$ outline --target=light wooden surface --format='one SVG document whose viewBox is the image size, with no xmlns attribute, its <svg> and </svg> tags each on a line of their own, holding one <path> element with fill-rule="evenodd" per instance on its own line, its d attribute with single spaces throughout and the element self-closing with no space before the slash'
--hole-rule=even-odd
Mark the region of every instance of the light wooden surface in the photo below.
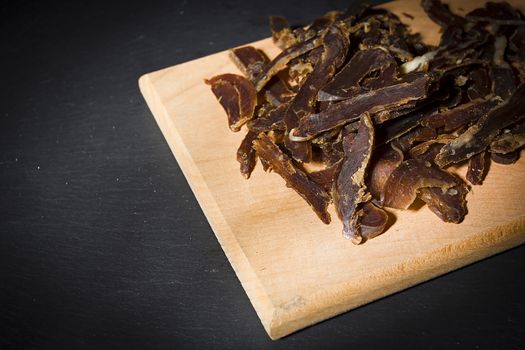
<svg viewBox="0 0 525 350">
<path fill-rule="evenodd" d="M 239 172 L 235 152 L 245 132 L 233 133 L 228 128 L 225 113 L 203 80 L 218 74 L 238 71 L 225 51 L 145 75 L 139 79 L 140 88 L 164 135 L 227 256 L 270 337 L 276 339 L 312 324 L 525 242 L 525 158 L 510 166 L 492 164 L 484 185 L 474 187 L 467 197 L 469 213 L 460 225 L 443 223 L 425 207 L 415 211 L 395 212 L 397 221 L 386 233 L 359 247 L 341 237 L 341 225 L 332 207 L 330 211 L 333 221 L 329 226 L 322 224 L 303 200 L 294 192 L 284 186 L 284 181 L 277 175 L 264 173 L 259 163 L 250 180 L 244 180 Z M 438 27 L 429 21 L 413 0 L 386 4 L 415 30 L 423 30 L 426 40 L 435 43 L 439 37 Z M 266 39 L 251 44 L 273 57 L 278 51 L 270 40 Z M 472 9 L 476 2 L 465 0 L 463 5 L 455 4 L 454 8 Z M 402 15 L 402 11 L 414 15 L 414 20 Z"/>
</svg>

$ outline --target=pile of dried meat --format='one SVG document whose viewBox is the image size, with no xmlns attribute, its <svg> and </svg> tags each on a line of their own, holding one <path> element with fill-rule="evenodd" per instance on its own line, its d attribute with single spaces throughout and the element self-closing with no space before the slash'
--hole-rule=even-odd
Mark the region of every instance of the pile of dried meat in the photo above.
<svg viewBox="0 0 525 350">
<path fill-rule="evenodd" d="M 462 17 L 452 12 L 438 0 L 423 0 L 422 5 L 428 16 L 443 28 L 439 46 L 428 46 L 389 11 L 368 7 L 343 12 L 331 11 L 305 27 L 291 28 L 284 17 L 272 17 L 270 23 L 273 39 L 282 52 L 272 60 L 256 48 L 248 46 L 231 50 L 231 57 L 245 75 L 223 74 L 206 81 L 226 112 L 230 129 L 236 132 L 245 124 L 248 131 L 237 152 L 241 173 L 248 179 L 258 158 L 264 170 L 277 173 L 308 203 L 323 222 L 329 224 L 328 206 L 332 201 L 343 224 L 343 235 L 357 244 L 383 233 L 389 218 L 387 208 L 408 209 L 418 197 L 443 221 L 460 223 L 467 212 L 465 199 L 470 186 L 447 167 L 468 162 L 466 178 L 473 185 L 481 184 L 489 161 L 505 164 L 515 163 L 525 142 L 525 16 L 506 2 L 490 2 Z"/>
</svg>

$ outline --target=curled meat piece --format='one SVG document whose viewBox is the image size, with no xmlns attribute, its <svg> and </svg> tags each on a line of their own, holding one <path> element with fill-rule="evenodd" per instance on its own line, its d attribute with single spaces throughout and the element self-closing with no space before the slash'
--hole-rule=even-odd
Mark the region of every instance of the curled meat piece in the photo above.
<svg viewBox="0 0 525 350">
<path fill-rule="evenodd" d="M 257 94 L 252 83 L 243 76 L 232 74 L 223 74 L 204 81 L 210 85 L 213 92 L 227 114 L 229 127 L 232 131 L 236 132 L 240 130 L 241 126 L 253 117 L 254 112 L 257 101 Z"/>
<path fill-rule="evenodd" d="M 369 169 L 368 186 L 372 195 L 376 200 L 380 200 L 387 180 L 395 169 L 403 162 L 404 158 L 403 152 L 394 143 L 390 143 L 384 146 L 380 149 L 375 151 L 374 152 Z"/>
<path fill-rule="evenodd" d="M 333 185 L 332 195 L 337 213 L 340 219 L 343 223 L 343 236 L 348 239 L 351 239 L 354 244 L 359 244 L 363 239 L 361 227 L 361 219 L 363 215 L 363 211 L 362 207 L 363 203 L 370 201 L 371 197 L 367 190 L 365 182 L 366 172 L 373 148 L 374 136 L 374 131 L 372 121 L 368 115 L 364 113 L 356 137 L 351 137 L 347 136 L 343 138 L 343 144 L 345 156 L 341 169 L 336 180 Z"/>
<path fill-rule="evenodd" d="M 359 50 L 334 78 L 331 82 L 326 85 L 319 93 L 318 98 L 319 101 L 337 101 L 349 98 L 358 93 L 368 90 L 366 87 L 372 85 L 377 88 L 383 86 L 393 84 L 397 71 L 397 64 L 394 58 L 388 51 L 378 48 L 366 50 Z"/>
<path fill-rule="evenodd" d="M 493 153 L 504 154 L 516 151 L 522 148 L 525 144 L 525 120 L 523 120 L 515 125 L 507 129 L 504 129 L 501 135 L 497 136 L 492 142 L 490 146 L 490 151 Z"/>
<path fill-rule="evenodd" d="M 324 191 L 322 187 L 309 179 L 306 173 L 295 166 L 290 158 L 280 150 L 278 146 L 265 134 L 260 134 L 259 138 L 254 141 L 253 145 L 259 158 L 269 167 L 286 181 L 286 185 L 294 190 L 309 204 L 320 219 L 326 224 L 330 224 L 330 216 L 327 211 L 327 207 L 330 202 L 330 196 Z"/>
<path fill-rule="evenodd" d="M 469 159 L 468 166 L 466 174 L 466 178 L 471 184 L 476 185 L 481 185 L 485 176 L 486 170 L 485 168 L 487 152 L 482 152 L 475 155 Z"/>
<path fill-rule="evenodd" d="M 457 163 L 485 150 L 499 133 L 499 131 L 519 121 L 525 117 L 525 84 L 521 84 L 508 100 L 492 109 L 492 110 L 480 118 L 478 122 L 470 127 L 461 135 L 443 147 L 441 151 L 436 157 L 435 161 L 441 168 L 452 163 Z"/>
<path fill-rule="evenodd" d="M 247 179 L 249 178 L 256 164 L 256 154 L 252 144 L 254 140 L 258 138 L 258 133 L 249 131 L 245 136 L 239 147 L 237 151 L 237 160 L 240 164 L 240 170 L 242 175 Z"/>
<path fill-rule="evenodd" d="M 299 43 L 290 47 L 283 51 L 273 60 L 264 66 L 260 73 L 255 79 L 254 84 L 257 91 L 261 91 L 262 89 L 270 80 L 275 75 L 286 68 L 288 63 L 293 59 L 301 55 L 314 49 L 322 44 L 322 38 L 318 37 L 315 37 L 307 41 Z"/>
<path fill-rule="evenodd" d="M 388 213 L 383 208 L 379 208 L 371 202 L 364 202 L 362 209 L 362 215 L 360 225 L 360 232 L 363 242 L 370 239 L 374 238 L 383 233 L 385 229 L 389 219 Z"/>
<path fill-rule="evenodd" d="M 466 195 L 468 192 L 468 188 L 465 184 L 461 183 L 444 191 L 440 188 L 432 187 L 426 188 L 422 188 L 419 190 L 418 197 L 425 202 L 431 211 L 440 218 L 443 222 L 459 223 L 462 221 L 467 213 L 466 199 Z"/>
<path fill-rule="evenodd" d="M 500 99 L 491 99 L 487 100 L 483 99 L 478 99 L 447 110 L 438 112 L 428 116 L 421 120 L 421 125 L 436 129 L 442 127 L 444 132 L 449 132 L 469 124 L 476 121 L 487 113 L 499 103 Z"/>
<path fill-rule="evenodd" d="M 415 159 L 410 159 L 405 161 L 394 170 L 385 183 L 381 201 L 384 206 L 399 209 L 408 209 L 416 198 L 419 190 L 423 188 L 436 187 L 444 192 L 457 185 L 459 180 L 451 174 L 434 166 L 428 162 L 421 162 Z"/>
<path fill-rule="evenodd" d="M 270 16 L 270 27 L 272 34 L 273 41 L 280 49 L 284 50 L 296 44 L 297 43 L 297 39 L 293 33 L 285 17 L 279 16 Z"/>
<path fill-rule="evenodd" d="M 356 120 L 365 112 L 371 114 L 382 111 L 395 110 L 403 107 L 410 103 L 417 101 L 426 97 L 429 86 L 430 80 L 429 76 L 425 75 L 416 76 L 412 82 L 404 82 L 361 94 L 349 99 L 344 100 L 329 107 L 324 111 L 318 114 L 311 114 L 301 119 L 297 127 L 290 132 L 290 136 L 293 140 L 302 141 L 310 139 L 323 132 Z"/>
<path fill-rule="evenodd" d="M 503 154 L 495 153 L 491 153 L 491 160 L 499 164 L 507 165 L 515 163 L 519 158 L 521 154 L 517 151 L 513 151 L 508 153 Z"/>
</svg>

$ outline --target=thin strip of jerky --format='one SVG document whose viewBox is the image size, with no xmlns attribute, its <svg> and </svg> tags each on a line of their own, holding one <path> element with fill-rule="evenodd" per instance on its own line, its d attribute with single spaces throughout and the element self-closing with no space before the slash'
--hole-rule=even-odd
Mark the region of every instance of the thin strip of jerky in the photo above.
<svg viewBox="0 0 525 350">
<path fill-rule="evenodd" d="M 360 227 L 361 235 L 364 241 L 374 238 L 378 236 L 384 232 L 387 223 L 389 218 L 387 212 L 383 209 L 378 207 L 371 202 L 364 203 L 362 208 L 363 214 L 361 220 Z"/>
<path fill-rule="evenodd" d="M 379 149 L 374 150 L 368 173 L 368 186 L 372 195 L 376 200 L 380 200 L 383 192 L 385 183 L 393 171 L 403 162 L 404 158 L 403 152 L 395 146 L 394 142 L 389 144 L 385 145 Z"/>
<path fill-rule="evenodd" d="M 431 211 L 440 218 L 443 222 L 459 223 L 463 220 L 467 212 L 466 200 L 465 199 L 468 192 L 468 187 L 463 183 L 461 183 L 448 189 L 447 191 L 444 191 L 440 188 L 433 187 L 427 188 L 422 188 L 419 190 L 418 197 L 426 203 Z"/>
<path fill-rule="evenodd" d="M 430 164 L 413 159 L 409 159 L 400 164 L 391 174 L 385 183 L 381 201 L 384 206 L 399 209 L 407 209 L 415 200 L 418 192 L 421 188 L 432 187 L 436 187 L 441 190 L 445 191 L 457 185 L 458 179 L 453 175 Z"/>
<path fill-rule="evenodd" d="M 253 142 L 254 147 L 259 158 L 265 162 L 274 172 L 278 174 L 286 181 L 286 185 L 296 191 L 312 208 L 317 215 L 325 224 L 329 224 L 330 220 L 330 216 L 327 211 L 327 207 L 330 202 L 330 198 L 323 188 L 308 178 L 307 174 L 295 166 L 290 158 L 280 150 L 278 146 L 265 134 L 260 134 L 259 138 Z"/>
<path fill-rule="evenodd" d="M 332 26 L 324 37 L 323 44 L 323 51 L 320 58 L 316 64 L 313 71 L 309 75 L 292 101 L 286 113 L 284 118 L 288 131 L 294 128 L 301 119 L 311 113 L 315 107 L 316 97 L 319 90 L 335 73 L 345 60 L 349 45 L 348 38 L 339 28 Z M 291 153 L 293 158 L 301 162 L 308 162 L 311 158 L 311 147 L 309 143 L 298 143 L 293 140 L 285 140 L 285 146 Z"/>
<path fill-rule="evenodd" d="M 405 153 L 412 149 L 413 145 L 419 142 L 429 142 L 429 140 L 435 139 L 437 136 L 436 130 L 425 127 L 419 126 L 415 128 L 404 134 L 397 139 L 392 141 L 392 143 L 395 143 L 395 146 Z"/>
<path fill-rule="evenodd" d="M 428 98 L 429 102 L 423 104 L 420 109 L 418 109 L 405 115 L 401 118 L 397 118 L 378 125 L 376 128 L 376 146 L 380 146 L 402 136 L 420 125 L 421 120 L 433 114 L 438 112 L 440 108 L 452 108 L 461 102 L 461 93 L 454 94 L 450 95 L 447 88 L 447 92 L 444 96 L 445 91 L 439 91 Z"/>
<path fill-rule="evenodd" d="M 277 130 L 286 131 L 286 126 L 283 117 L 284 113 L 288 107 L 286 104 L 282 104 L 271 111 L 270 110 L 266 116 L 253 119 L 247 122 L 247 126 L 249 130 L 257 132 L 267 132 L 271 130 Z"/>
<path fill-rule="evenodd" d="M 252 83 L 243 76 L 232 74 L 222 74 L 205 81 L 205 83 L 211 86 L 212 91 L 227 114 L 229 127 L 232 131 L 236 132 L 240 130 L 241 126 L 253 117 L 255 108 L 257 101 L 257 94 Z"/>
<path fill-rule="evenodd" d="M 290 27 L 286 18 L 282 16 L 270 16 L 270 27 L 272 34 L 273 41 L 277 47 L 279 47 L 282 51 L 296 44 L 297 40 Z"/>
<path fill-rule="evenodd" d="M 492 99 L 488 100 L 482 99 L 478 99 L 466 103 L 454 108 L 427 116 L 421 120 L 421 125 L 436 129 L 442 127 L 444 132 L 448 132 L 452 131 L 476 121 L 496 106 L 501 101 L 498 99 Z"/>
<path fill-rule="evenodd" d="M 240 164 L 240 170 L 242 175 L 247 179 L 249 178 L 255 166 L 256 162 L 256 153 L 254 149 L 252 144 L 254 140 L 258 138 L 258 133 L 251 131 L 249 131 L 245 136 L 240 145 L 237 151 L 237 160 Z"/>
<path fill-rule="evenodd" d="M 337 177 L 340 171 L 342 164 L 342 159 L 335 163 L 328 166 L 324 169 L 308 173 L 309 178 L 316 183 L 322 187 L 328 194 L 332 189 L 332 185 L 334 181 Z"/>
<path fill-rule="evenodd" d="M 489 154 L 491 155 L 491 160 L 495 162 L 496 163 L 506 165 L 514 164 L 518 160 L 520 156 L 520 152 L 516 151 L 515 151 L 504 154 L 494 153 Z"/>
<path fill-rule="evenodd" d="M 491 84 L 488 73 L 487 73 L 486 69 L 478 68 L 479 69 L 472 70 L 469 74 L 469 79 L 471 82 L 467 89 L 467 93 L 470 100 L 474 100 L 479 98 L 483 98 L 491 93 Z"/>
<path fill-rule="evenodd" d="M 453 25 L 463 27 L 468 23 L 463 17 L 453 14 L 449 9 L 448 5 L 444 4 L 439 0 L 422 0 L 421 5 L 429 18 L 442 27 L 447 27 Z"/>
<path fill-rule="evenodd" d="M 469 159 L 468 166 L 466 174 L 466 178 L 471 184 L 476 185 L 481 185 L 486 173 L 485 169 L 486 159 L 487 152 L 482 152 L 475 155 Z"/>
<path fill-rule="evenodd" d="M 261 51 L 252 46 L 246 46 L 242 47 L 236 48 L 230 50 L 230 57 L 237 67 L 245 76 L 253 82 L 255 77 L 261 72 L 263 66 L 269 62 L 268 57 Z"/>
<path fill-rule="evenodd" d="M 319 93 L 318 97 L 318 101 L 335 101 L 349 98 L 357 93 L 361 92 L 365 89 L 361 85 L 364 79 L 374 73 L 378 74 L 377 78 L 381 79 L 385 85 L 394 81 L 396 72 L 397 65 L 394 58 L 389 53 L 382 49 L 376 48 L 374 49 L 358 51 L 350 60 Z M 387 70 L 390 76 L 379 76 L 389 67 L 394 67 L 394 69 Z"/>
<path fill-rule="evenodd" d="M 235 48 L 230 51 L 230 56 L 238 68 L 253 82 L 255 82 L 256 77 L 260 74 L 262 69 L 269 61 L 268 57 L 262 52 L 251 46 L 244 46 L 246 47 Z M 264 93 L 267 100 L 269 102 L 276 107 L 290 100 L 295 94 L 289 87 L 286 82 L 278 77 L 274 77 L 268 84 L 268 87 Z"/>
<path fill-rule="evenodd" d="M 457 163 L 469 158 L 472 156 L 485 150 L 501 130 L 521 120 L 525 115 L 525 84 L 521 84 L 508 100 L 498 105 L 489 112 L 480 118 L 478 122 L 470 127 L 462 134 L 454 140 L 444 146 L 441 151 L 436 157 L 435 161 L 441 168 L 452 163 Z"/>
<path fill-rule="evenodd" d="M 322 112 L 318 114 L 312 114 L 305 117 L 300 120 L 298 126 L 290 134 L 291 138 L 298 141 L 311 139 L 320 133 L 356 120 L 364 113 L 367 112 L 371 114 L 387 110 L 395 110 L 407 105 L 409 103 L 420 100 L 426 97 L 430 81 L 429 75 L 422 75 L 411 82 L 405 82 L 380 89 L 370 91 L 332 105 Z"/>
<path fill-rule="evenodd" d="M 292 46 L 283 51 L 275 58 L 265 66 L 259 75 L 255 79 L 254 83 L 255 87 L 258 92 L 268 83 L 270 79 L 282 70 L 286 68 L 288 63 L 291 60 L 301 55 L 314 49 L 322 44 L 322 37 L 315 37 L 309 40 Z"/>
<path fill-rule="evenodd" d="M 354 244 L 359 244 L 363 240 L 361 229 L 361 218 L 363 215 L 362 204 L 369 201 L 371 196 L 367 191 L 365 182 L 366 172 L 370 159 L 373 147 L 374 139 L 374 131 L 372 122 L 368 114 L 364 114 L 361 120 L 361 124 L 354 139 L 349 135 L 343 138 L 343 144 L 345 155 L 344 161 L 338 176 L 333 185 L 332 196 L 338 216 L 343 223 L 343 237 L 351 239 Z"/>
<path fill-rule="evenodd" d="M 521 149 L 525 144 L 525 121 L 522 121 L 508 129 L 504 129 L 502 134 L 496 137 L 492 142 L 490 146 L 490 152 L 495 153 L 503 154 L 512 152 Z"/>
<path fill-rule="evenodd" d="M 492 67 L 489 71 L 489 75 L 492 82 L 492 90 L 495 96 L 500 96 L 504 100 L 509 98 L 516 89 L 516 77 L 514 72 L 511 67 Z"/>
</svg>

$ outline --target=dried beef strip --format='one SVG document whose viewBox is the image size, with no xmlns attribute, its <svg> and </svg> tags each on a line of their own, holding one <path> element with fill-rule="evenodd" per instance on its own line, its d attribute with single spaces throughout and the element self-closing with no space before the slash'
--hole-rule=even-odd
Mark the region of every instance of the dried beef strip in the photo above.
<svg viewBox="0 0 525 350">
<path fill-rule="evenodd" d="M 204 81 L 211 86 L 212 91 L 227 114 L 229 127 L 232 131 L 236 132 L 240 130 L 241 126 L 253 117 L 255 108 L 257 101 L 257 94 L 252 83 L 243 76 L 232 74 L 223 74 Z"/>
<path fill-rule="evenodd" d="M 292 130 L 302 118 L 312 113 L 315 108 L 316 97 L 319 90 L 335 73 L 336 69 L 342 65 L 346 57 L 349 43 L 346 35 L 338 27 L 332 26 L 323 39 L 323 51 L 320 58 L 316 64 L 314 69 L 306 79 L 297 94 L 291 102 L 289 107 L 285 114 L 284 118 L 288 131 Z M 311 158 L 311 152 L 309 143 L 298 143 L 294 140 L 288 139 L 285 143 L 286 148 L 289 149 L 294 159 L 303 162 L 308 162 Z"/>
<path fill-rule="evenodd" d="M 269 61 L 266 55 L 252 46 L 246 46 L 230 50 L 230 56 L 241 72 L 253 82 L 255 82 L 256 78 L 261 72 L 263 68 Z M 286 82 L 278 77 L 274 77 L 268 84 L 266 91 L 264 93 L 267 101 L 275 107 L 290 100 L 295 94 L 289 87 Z"/>
<path fill-rule="evenodd" d="M 358 93 L 368 90 L 364 86 L 373 84 L 372 81 L 380 80 L 382 82 L 377 85 L 391 85 L 395 79 L 397 71 L 397 64 L 394 58 L 387 52 L 383 49 L 375 48 L 376 49 L 364 50 L 359 50 L 331 81 L 319 92 L 318 101 L 337 101 L 349 98 Z M 375 73 L 378 75 L 373 79 L 365 79 Z"/>
<path fill-rule="evenodd" d="M 392 173 L 387 180 L 384 186 L 381 202 L 384 206 L 399 209 L 408 209 L 410 205 L 415 201 L 418 192 L 421 188 L 436 187 L 443 191 L 445 191 L 457 185 L 459 180 L 451 174 L 434 166 L 427 162 L 421 162 L 415 159 L 409 159 L 400 164 Z"/>
<path fill-rule="evenodd" d="M 431 19 L 442 27 L 456 26 L 460 27 L 464 27 L 468 22 L 463 17 L 456 15 L 450 11 L 448 5 L 444 4 L 438 0 L 422 0 L 421 5 L 428 16 Z"/>
<path fill-rule="evenodd" d="M 501 135 L 497 136 L 492 142 L 490 146 L 490 152 L 495 153 L 503 154 L 513 152 L 522 148 L 525 144 L 525 120 L 522 121 L 508 129 L 504 129 Z"/>
<path fill-rule="evenodd" d="M 252 81 L 254 81 L 255 77 L 261 72 L 264 65 L 268 63 L 269 61 L 268 57 L 261 51 L 252 46 L 246 46 L 242 47 L 236 48 L 230 50 L 230 57 L 237 67 L 246 77 Z"/>
<path fill-rule="evenodd" d="M 318 37 L 315 37 L 309 40 L 292 46 L 283 51 L 263 68 L 261 72 L 255 79 L 254 84 L 257 91 L 261 91 L 262 89 L 270 80 L 275 75 L 286 68 L 288 63 L 293 59 L 301 55 L 314 49 L 322 44 L 322 38 Z"/>
<path fill-rule="evenodd" d="M 322 187 L 309 179 L 306 173 L 295 166 L 290 158 L 280 150 L 278 146 L 266 134 L 262 134 L 252 143 L 259 158 L 276 173 L 280 175 L 286 182 L 286 185 L 294 190 L 309 204 L 320 219 L 326 224 L 330 224 L 330 216 L 327 211 L 327 207 L 330 202 L 330 196 L 324 191 Z"/>
<path fill-rule="evenodd" d="M 388 222 L 389 217 L 387 213 L 384 209 L 378 207 L 371 202 L 365 202 L 362 207 L 362 215 L 360 223 L 360 232 L 363 242 L 370 239 L 374 238 L 383 233 L 385 229 Z"/>
<path fill-rule="evenodd" d="M 486 156 L 489 154 L 486 152 L 482 152 L 473 156 L 469 159 L 468 166 L 466 174 L 466 178 L 471 184 L 476 185 L 481 185 L 485 176 L 486 172 L 485 166 L 486 164 Z"/>
<path fill-rule="evenodd" d="M 519 158 L 521 154 L 517 151 L 507 153 L 503 154 L 495 153 L 491 153 L 491 160 L 499 164 L 507 165 L 515 163 Z"/>
<path fill-rule="evenodd" d="M 474 122 L 494 108 L 500 101 L 499 99 L 492 99 L 488 100 L 482 99 L 478 99 L 466 103 L 452 109 L 438 112 L 428 116 L 421 120 L 421 125 L 436 129 L 439 128 L 443 128 L 443 132 L 449 132 Z"/>
<path fill-rule="evenodd" d="M 270 16 L 270 27 L 272 34 L 273 41 L 277 47 L 279 47 L 282 51 L 296 44 L 297 43 L 297 39 L 293 33 L 285 17 L 281 16 Z"/>
<path fill-rule="evenodd" d="M 240 170 L 242 175 L 247 179 L 249 178 L 256 164 L 256 154 L 252 144 L 254 140 L 258 138 L 258 133 L 249 131 L 245 136 L 239 147 L 237 151 L 237 160 L 240 164 Z"/>
<path fill-rule="evenodd" d="M 288 107 L 286 104 L 281 104 L 281 105 L 269 111 L 267 115 L 262 117 L 256 118 L 248 121 L 247 126 L 249 130 L 257 132 L 267 132 L 272 130 L 276 130 L 285 131 L 286 127 L 283 117 L 284 113 Z"/>
<path fill-rule="evenodd" d="M 403 162 L 404 158 L 403 152 L 394 143 L 390 143 L 380 148 L 375 150 L 369 167 L 368 176 L 368 186 L 371 194 L 376 200 L 380 200 L 383 192 L 385 183 L 393 171 Z"/>
<path fill-rule="evenodd" d="M 340 171 L 342 164 L 342 159 L 341 159 L 335 163 L 328 166 L 324 169 L 308 173 L 310 179 L 315 182 L 319 185 L 328 193 L 330 193 L 332 189 L 332 185 L 334 181 L 337 177 Z"/>
<path fill-rule="evenodd" d="M 425 75 L 421 75 L 411 82 L 405 82 L 393 85 L 383 88 L 360 94 L 350 99 L 344 100 L 329 107 L 324 111 L 318 114 L 311 114 L 303 118 L 299 122 L 298 127 L 291 131 L 290 136 L 293 140 L 302 141 L 310 139 L 323 132 L 356 120 L 365 112 L 371 114 L 387 110 L 395 110 L 403 107 L 412 102 L 426 98 L 430 80 L 429 76 Z"/>
<path fill-rule="evenodd" d="M 457 163 L 469 158 L 472 156 L 485 150 L 501 130 L 519 121 L 525 117 L 525 84 L 521 84 L 507 101 L 498 105 L 489 112 L 480 118 L 478 122 L 470 127 L 461 135 L 443 147 L 441 151 L 436 157 L 435 163 L 442 167 L 452 163 Z"/>
<path fill-rule="evenodd" d="M 363 239 L 361 229 L 361 219 L 363 215 L 362 205 L 371 199 L 366 187 L 365 181 L 367 168 L 369 163 L 373 147 L 374 137 L 374 131 L 372 121 L 368 115 L 365 113 L 361 119 L 361 124 L 355 137 L 347 136 L 343 138 L 343 144 L 345 156 L 342 167 L 336 180 L 333 184 L 332 196 L 338 216 L 343 223 L 343 236 L 348 239 L 351 239 L 354 244 L 359 244 Z"/>
<path fill-rule="evenodd" d="M 467 213 L 466 199 L 466 195 L 468 192 L 468 187 L 463 183 L 452 187 L 445 191 L 440 188 L 433 187 L 427 188 L 421 188 L 418 193 L 418 198 L 424 201 L 432 212 L 445 222 L 456 223 L 460 223 L 464 218 Z"/>
</svg>

